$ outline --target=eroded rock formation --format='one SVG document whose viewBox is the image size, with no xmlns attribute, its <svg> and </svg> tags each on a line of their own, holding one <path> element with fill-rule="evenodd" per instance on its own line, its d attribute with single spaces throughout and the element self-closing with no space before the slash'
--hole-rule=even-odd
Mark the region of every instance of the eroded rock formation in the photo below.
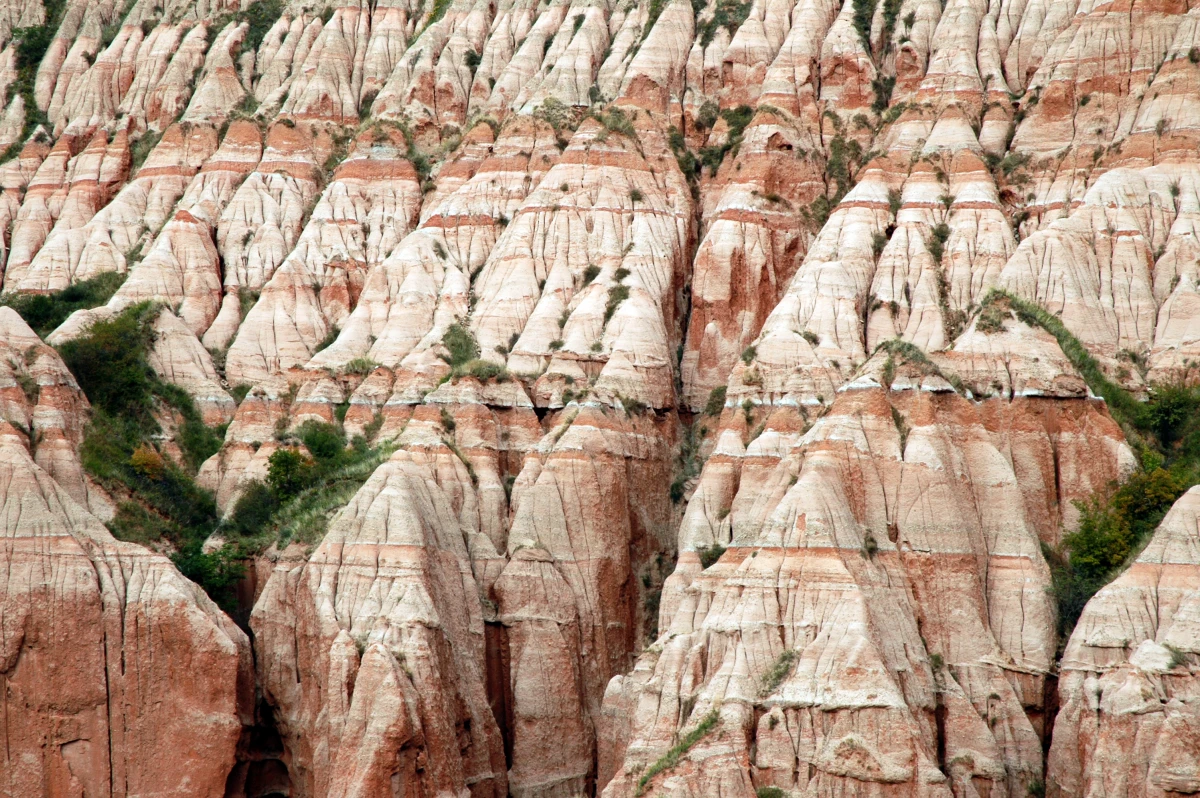
<svg viewBox="0 0 1200 798">
<path fill-rule="evenodd" d="M 1092 600 L 1060 657 L 1047 556 L 1079 522 L 1078 506 L 1142 466 L 1108 407 L 1089 386 L 1096 373 L 1143 399 L 1150 385 L 1195 380 L 1200 359 L 1198 119 L 1200 14 L 1183 4 L 855 0 L 430 3 L 20 0 L 0 13 L 0 288 L 12 303 L 117 272 L 125 280 L 109 298 L 78 309 L 41 340 L 13 309 L 0 308 L 0 667 L 3 795 L 586 796 L 881 796 L 1170 795 L 1200 791 L 1194 675 L 1200 647 L 1195 491 L 1185 494 L 1132 565 Z M 171 545 L 119 542 L 103 527 L 131 496 L 93 480 L 80 453 L 92 410 L 54 348 L 142 303 L 156 303 L 148 367 L 187 394 L 224 443 L 194 474 L 227 520 L 311 422 L 338 427 L 377 457 L 245 559 L 235 624 L 170 563 Z M 180 463 L 176 418 L 153 444 Z M 1016 303 L 1042 308 L 1071 338 L 1058 337 Z M 237 542 L 222 525 L 205 550 Z"/>
</svg>

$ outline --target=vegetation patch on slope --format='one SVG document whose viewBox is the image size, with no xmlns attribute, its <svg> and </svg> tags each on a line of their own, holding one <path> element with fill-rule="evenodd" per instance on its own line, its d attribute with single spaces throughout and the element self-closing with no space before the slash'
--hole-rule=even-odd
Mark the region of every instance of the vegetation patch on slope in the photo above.
<svg viewBox="0 0 1200 798">
<path fill-rule="evenodd" d="M 282 434 L 285 446 L 271 455 L 267 481 L 250 483 L 227 520 L 222 523 L 212 494 L 196 485 L 193 476 L 201 464 L 221 447 L 224 429 L 207 427 L 187 392 L 158 378 L 147 359 L 154 340 L 153 322 L 162 307 L 144 302 L 108 320 L 97 322 L 83 336 L 59 346 L 59 351 L 92 405 L 92 416 L 81 450 L 82 467 L 101 485 L 121 500 L 109 527 L 117 538 L 145 544 L 168 543 L 176 566 L 227 610 L 234 604 L 233 586 L 243 573 L 242 559 L 276 540 L 314 542 L 323 535 L 330 517 L 344 506 L 391 450 L 369 446 L 361 435 L 348 443 L 341 426 L 308 421 L 293 435 Z M 159 421 L 169 417 L 174 421 L 173 439 L 183 453 L 180 464 L 166 447 L 170 436 Z M 221 532 L 228 541 L 217 550 L 203 551 L 204 542 L 215 532 Z"/>
<path fill-rule="evenodd" d="M 245 9 L 232 14 L 225 14 L 215 18 L 210 26 L 210 36 L 214 36 L 231 23 L 247 23 L 247 33 L 241 45 L 242 51 L 257 51 L 266 35 L 283 14 L 284 4 L 279 0 L 260 0 L 249 5 Z"/>
<path fill-rule="evenodd" d="M 295 442 L 303 444 L 304 449 L 289 447 L 279 449 L 268 459 L 268 474 L 265 482 L 255 481 L 245 488 L 222 529 L 243 552 L 258 551 L 276 541 L 283 544 L 293 541 L 316 543 L 322 538 L 333 515 L 346 505 L 371 474 L 394 450 L 389 446 L 371 447 L 363 436 L 356 436 L 347 444 L 344 431 L 336 425 L 309 420 L 295 432 Z"/>
<path fill-rule="evenodd" d="M 718 714 L 716 710 L 712 710 L 704 716 L 698 725 L 684 736 L 661 757 L 649 766 L 640 777 L 635 792 L 635 796 L 642 796 L 653 778 L 662 772 L 673 769 L 687 752 L 698 742 L 714 729 L 718 721 Z"/>
<path fill-rule="evenodd" d="M 225 607 L 232 601 L 232 587 L 242 570 L 228 551 L 204 553 L 201 546 L 218 522 L 213 496 L 196 485 L 190 473 L 221 446 L 221 432 L 205 426 L 189 395 L 177 387 L 161 381 L 149 366 L 148 353 L 153 342 L 153 322 L 160 308 L 152 303 L 141 303 L 110 319 L 95 323 L 86 334 L 59 347 L 59 352 L 92 405 L 92 417 L 80 451 L 82 466 L 97 482 L 116 496 L 125 497 L 109 527 L 118 538 L 143 543 L 165 540 L 176 550 L 172 558 L 183 574 L 196 582 Z M 161 450 L 163 431 L 158 419 L 169 415 L 175 418 L 185 466 L 179 465 Z"/>
<path fill-rule="evenodd" d="M 992 289 L 980 305 L 985 312 L 994 303 L 1002 300 L 1007 302 L 1019 320 L 1030 326 L 1040 327 L 1055 337 L 1061 349 L 1095 394 L 1104 398 L 1113 416 L 1126 430 L 1127 434 L 1143 425 L 1152 411 L 1106 376 L 1099 364 L 1086 348 L 1066 327 L 1059 318 L 1039 305 L 1021 298 L 1001 289 Z"/>
<path fill-rule="evenodd" d="M 37 126 L 50 124 L 45 112 L 39 109 L 34 96 L 35 83 L 37 70 L 52 42 L 66 7 L 66 0 L 48 0 L 45 4 L 45 25 L 13 29 L 12 38 L 17 41 L 16 52 L 16 79 L 8 90 L 9 98 L 18 94 L 22 97 L 25 115 L 22 130 L 17 140 L 0 155 L 0 162 L 8 161 L 18 155 L 26 140 L 30 137 Z"/>
<path fill-rule="evenodd" d="M 0 298 L 0 304 L 13 308 L 42 339 L 64 322 L 70 314 L 77 310 L 88 309 L 105 304 L 123 283 L 126 275 L 114 272 L 108 272 L 74 284 L 63 290 L 46 294 L 6 294 Z"/>
<path fill-rule="evenodd" d="M 1082 516 L 1078 529 L 1066 535 L 1058 548 L 1043 547 L 1052 571 L 1054 593 L 1058 604 L 1060 644 L 1066 642 L 1088 600 L 1126 567 L 1137 556 L 1174 502 L 1200 479 L 1200 386 L 1153 384 L 1144 403 L 1107 377 L 1100 365 L 1058 317 L 1034 303 L 998 289 L 991 291 L 982 304 L 982 314 L 999 302 L 1005 302 L 1023 323 L 1044 329 L 1056 338 L 1061 348 L 1095 394 L 1101 397 L 1139 455 L 1140 469 L 1087 502 L 1077 503 Z"/>
</svg>

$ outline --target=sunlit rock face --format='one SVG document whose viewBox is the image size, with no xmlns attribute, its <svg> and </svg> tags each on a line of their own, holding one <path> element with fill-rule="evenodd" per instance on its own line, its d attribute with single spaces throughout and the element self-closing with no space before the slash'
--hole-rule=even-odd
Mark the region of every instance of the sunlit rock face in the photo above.
<svg viewBox="0 0 1200 798">
<path fill-rule="evenodd" d="M 116 273 L 124 282 L 103 302 L 76 310 L 41 339 L 11 308 L 0 315 L 0 581 L 5 795 L 582 796 L 889 796 L 1161 796 L 1200 792 L 1194 669 L 1199 578 L 1194 493 L 1185 493 L 1129 568 L 1091 600 L 1069 641 L 1059 641 L 1046 546 L 1059 546 L 1087 501 L 1140 466 L 1124 433 L 1075 365 L 1086 351 L 1108 379 L 1142 398 L 1152 384 L 1194 381 L 1200 362 L 1200 17 L 1185 5 L 891 0 L 342 3 L 173 0 L 167 4 L 21 0 L 0 11 L 0 276 L 3 296 L 53 294 Z M 148 367 L 187 394 L 224 443 L 194 474 L 227 519 L 305 423 L 332 424 L 380 451 L 372 470 L 318 512 L 313 537 L 276 541 L 246 563 L 235 624 L 163 555 L 105 531 L 125 496 L 90 477 L 79 454 L 93 410 L 55 349 L 142 302 L 156 304 Z M 1019 312 L 1019 300 L 1041 306 L 1079 341 L 1078 352 Z"/>
</svg>

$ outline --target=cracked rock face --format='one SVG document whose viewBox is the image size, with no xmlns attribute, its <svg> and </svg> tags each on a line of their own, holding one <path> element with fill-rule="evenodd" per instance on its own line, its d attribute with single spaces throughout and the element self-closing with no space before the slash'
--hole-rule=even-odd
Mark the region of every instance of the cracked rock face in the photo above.
<svg viewBox="0 0 1200 798">
<path fill-rule="evenodd" d="M 83 481 L 73 441 L 88 405 L 61 361 L 7 308 L 0 310 L 5 358 L 5 400 L 0 431 L 0 504 L 4 525 L 0 590 L 0 692 L 5 710 L 0 718 L 5 745 L 0 760 L 0 789 L 6 795 L 224 795 L 244 727 L 252 721 L 254 690 L 253 663 L 248 638 L 199 588 L 181 576 L 166 557 L 115 539 L 87 506 L 94 488 Z M 36 401 L 22 394 L 32 381 Z M 32 429 L 37 455 L 30 455 Z"/>
<path fill-rule="evenodd" d="M 42 340 L 11 308 L 0 308 L 0 794 L 88 796 L 636 796 L 924 796 L 1162 796 L 1200 792 L 1194 656 L 1200 653 L 1197 493 L 1182 496 L 1138 559 L 1090 602 L 1060 658 L 1046 546 L 1077 527 L 1081 503 L 1139 467 L 1122 431 L 1057 339 L 992 290 L 1038 305 L 1062 323 L 1110 380 L 1139 395 L 1152 383 L 1195 380 L 1200 363 L 1200 13 L 1184 4 L 901 0 L 285 2 L 14 0 L 0 10 L 0 284 L 4 296 L 54 293 L 113 272 L 125 280 L 107 300 L 75 311 Z M 321 510 L 316 539 L 280 541 L 248 562 L 235 624 L 161 554 L 105 530 L 125 497 L 94 482 L 78 455 L 92 409 L 54 348 L 141 302 L 158 303 L 149 366 L 187 393 L 224 442 L 194 476 L 227 515 L 306 421 L 334 424 L 386 450 L 358 488 Z"/>
</svg>

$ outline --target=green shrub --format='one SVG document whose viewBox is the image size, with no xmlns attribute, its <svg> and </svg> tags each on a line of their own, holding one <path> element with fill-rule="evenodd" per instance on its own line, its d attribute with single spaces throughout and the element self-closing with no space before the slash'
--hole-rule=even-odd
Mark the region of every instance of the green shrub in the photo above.
<svg viewBox="0 0 1200 798">
<path fill-rule="evenodd" d="M 11 38 L 17 42 L 15 65 L 17 72 L 16 78 L 8 88 L 8 99 L 18 94 L 24 99 L 25 119 L 19 136 L 0 156 L 0 162 L 6 161 L 18 155 L 25 142 L 39 125 L 48 125 L 49 121 L 45 113 L 38 108 L 34 94 L 35 83 L 37 70 L 47 51 L 61 22 L 66 6 L 65 0 L 50 0 L 44 4 L 46 21 L 44 25 L 13 29 Z"/>
<path fill-rule="evenodd" d="M 1004 331 L 1004 322 L 1011 319 L 1011 313 L 1008 308 L 1000 303 L 990 303 L 980 313 L 976 322 L 976 329 L 987 335 L 997 334 Z"/>
<path fill-rule="evenodd" d="M 723 385 L 711 390 L 704 411 L 706 415 L 715 416 L 719 416 L 722 412 L 724 408 L 727 394 L 727 387 Z"/>
<path fill-rule="evenodd" d="M 184 454 L 189 467 L 194 471 L 198 469 L 202 463 L 218 451 L 223 440 L 225 428 L 212 428 L 205 425 L 201 416 L 189 394 L 177 386 L 154 378 L 154 396 L 171 407 L 183 419 L 177 430 L 177 441 Z"/>
<path fill-rule="evenodd" d="M 486 382 L 493 379 L 502 382 L 506 381 L 510 378 L 507 370 L 503 365 L 483 359 L 473 359 L 454 369 L 454 376 L 470 376 L 481 381 Z"/>
<path fill-rule="evenodd" d="M 836 202 L 823 195 L 819 195 L 809 206 L 800 208 L 800 215 L 812 232 L 818 232 L 828 220 L 830 214 Z"/>
<path fill-rule="evenodd" d="M 258 301 L 260 293 L 256 291 L 243 291 L 238 291 L 240 317 L 244 321 L 250 311 Z"/>
<path fill-rule="evenodd" d="M 756 798 L 785 798 L 785 793 L 781 788 L 772 786 L 765 786 L 757 789 L 756 794 Z"/>
<path fill-rule="evenodd" d="M 937 225 L 933 228 L 930 240 L 927 244 L 927 248 L 936 263 L 940 263 L 943 257 L 945 245 L 951 232 L 949 226 L 943 222 Z"/>
<path fill-rule="evenodd" d="M 170 557 L 183 575 L 202 587 L 218 604 L 228 611 L 232 611 L 236 603 L 233 589 L 245 572 L 244 565 L 240 562 L 238 553 L 228 546 L 206 554 L 202 549 L 203 541 L 191 539 Z"/>
<path fill-rule="evenodd" d="M 332 345 L 336 340 L 341 331 L 336 326 L 332 326 L 321 341 L 317 345 L 313 351 L 314 354 L 322 351 Z"/>
<path fill-rule="evenodd" d="M 647 19 L 643 26 L 641 39 L 643 42 L 650 32 L 666 5 L 666 0 L 650 0 L 647 12 Z"/>
<path fill-rule="evenodd" d="M 226 13 L 212 19 L 208 32 L 210 46 L 218 33 L 231 23 L 247 23 L 247 33 L 240 47 L 243 52 L 257 51 L 266 35 L 274 24 L 278 21 L 284 10 L 282 0 L 258 0 L 237 13 Z"/>
<path fill-rule="evenodd" d="M 267 484 L 278 502 L 282 502 L 293 497 L 311 484 L 315 475 L 315 462 L 297 450 L 282 447 L 270 456 L 267 479 Z"/>
<path fill-rule="evenodd" d="M 872 250 L 875 257 L 879 257 L 886 246 L 888 239 L 885 233 L 877 232 L 872 235 Z"/>
<path fill-rule="evenodd" d="M 253 481 L 246 487 L 222 528 L 235 536 L 239 547 L 248 550 L 262 548 L 274 539 L 284 543 L 296 539 L 306 542 L 316 542 L 323 534 L 332 515 L 349 501 L 374 470 L 391 454 L 392 446 L 369 448 L 364 438 L 358 436 L 346 448 L 343 433 L 332 425 L 309 421 L 296 432 L 315 455 L 311 461 L 293 450 L 283 449 L 274 453 L 269 461 L 268 484 Z M 276 485 L 270 485 L 273 472 Z"/>
<path fill-rule="evenodd" d="M 301 425 L 296 433 L 298 437 L 318 463 L 323 463 L 332 460 L 340 455 L 346 446 L 345 433 L 335 425 L 314 420 L 308 420 Z"/>
<path fill-rule="evenodd" d="M 456 322 L 448 327 L 442 338 L 442 344 L 449 354 L 441 356 L 451 367 L 464 365 L 469 361 L 478 358 L 480 353 L 478 345 L 472 333 L 460 323 Z"/>
<path fill-rule="evenodd" d="M 634 397 L 628 397 L 617 394 L 617 398 L 621 405 L 627 417 L 644 414 L 651 408 L 644 402 Z"/>
<path fill-rule="evenodd" d="M 148 362 L 147 353 L 153 341 L 152 322 L 159 308 L 148 303 L 141 303 L 110 319 L 97 322 L 83 335 L 59 347 L 60 354 L 94 408 L 115 418 L 129 418 L 148 430 L 158 426 L 153 417 L 153 389 L 156 378 Z"/>
<path fill-rule="evenodd" d="M 282 0 L 261 0 L 250 5 L 236 15 L 239 22 L 244 21 L 248 23 L 248 30 L 242 45 L 242 49 L 257 51 L 266 35 L 274 24 L 278 21 L 284 10 Z"/>
<path fill-rule="evenodd" d="M 620 107 L 612 106 L 604 111 L 592 111 L 589 115 L 603 125 L 604 130 L 597 134 L 597 141 L 605 141 L 608 133 L 618 133 L 625 136 L 635 142 L 640 140 L 631 118 Z"/>
<path fill-rule="evenodd" d="M 951 372 L 944 372 L 937 367 L 919 347 L 912 343 L 899 338 L 882 341 L 876 348 L 874 352 L 883 351 L 889 355 L 883 370 L 884 385 L 889 385 L 893 382 L 896 360 L 914 366 L 924 375 L 936 375 L 944 379 L 952 385 L 958 393 L 963 393 L 965 389 L 957 375 Z"/>
<path fill-rule="evenodd" d="M 150 130 L 137 139 L 131 148 L 131 156 L 132 160 L 130 170 L 130 175 L 135 175 L 148 157 L 151 152 L 161 139 L 161 133 Z"/>
<path fill-rule="evenodd" d="M 1200 391 L 1196 386 L 1178 385 L 1155 385 L 1146 406 L 1145 421 L 1141 425 L 1154 434 L 1160 447 L 1166 452 L 1171 453 L 1173 449 L 1179 448 L 1178 456 L 1191 460 L 1200 458 L 1200 419 L 1197 412 L 1200 408 Z"/>
<path fill-rule="evenodd" d="M 894 76 L 886 76 L 880 73 L 871 83 L 872 89 L 874 96 L 871 107 L 872 111 L 877 114 L 883 114 L 888 108 L 895 85 L 896 79 Z"/>
<path fill-rule="evenodd" d="M 272 489 L 262 481 L 254 480 L 247 485 L 230 513 L 226 526 L 228 530 L 240 537 L 249 537 L 257 534 L 267 526 L 279 505 L 276 495 Z"/>
<path fill-rule="evenodd" d="M 669 494 L 672 502 L 677 504 L 683 499 L 685 491 L 686 480 L 682 475 L 678 475 L 672 482 L 669 489 Z"/>
<path fill-rule="evenodd" d="M 1089 599 L 1119 572 L 1149 538 L 1171 505 L 1187 489 L 1187 481 L 1161 468 L 1136 472 L 1108 497 L 1093 497 L 1090 501 L 1077 503 L 1081 515 L 1078 529 L 1064 537 L 1062 545 L 1057 551 L 1044 547 L 1043 552 L 1051 568 L 1052 586 L 1059 612 L 1059 630 L 1063 642 L 1069 636 Z"/>
<path fill-rule="evenodd" d="M 698 548 L 697 552 L 703 569 L 707 569 L 717 562 L 727 549 L 718 543 L 715 543 L 709 546 Z"/>
<path fill-rule="evenodd" d="M 70 314 L 77 310 L 93 308 L 105 304 L 123 283 L 127 275 L 114 272 L 107 272 L 74 284 L 63 290 L 47 294 L 6 294 L 0 298 L 0 304 L 13 308 L 38 335 L 43 338 L 63 323 Z"/>
<path fill-rule="evenodd" d="M 273 516 L 268 528 L 282 544 L 293 540 L 308 543 L 318 542 L 326 531 L 329 520 L 349 502 L 369 477 L 390 455 L 394 448 L 390 445 L 369 448 L 364 439 L 356 437 L 351 446 L 334 460 L 319 464 L 308 487 L 283 504 Z"/>
<path fill-rule="evenodd" d="M 826 165 L 826 175 L 837 185 L 837 192 L 834 203 L 838 202 L 854 185 L 854 174 L 863 158 L 863 152 L 860 144 L 854 139 L 846 139 L 838 133 L 830 142 L 830 153 Z"/>
<path fill-rule="evenodd" d="M 1015 172 L 1025 166 L 1029 161 L 1031 157 L 1029 153 L 1014 152 L 1008 152 L 998 164 L 1005 177 L 1009 177 Z"/>
<path fill-rule="evenodd" d="M 114 536 L 121 540 L 147 545 L 154 544 L 169 537 L 173 529 L 169 521 L 149 511 L 142 505 L 134 501 L 124 501 L 119 504 L 115 515 L 108 525 Z"/>
<path fill-rule="evenodd" d="M 370 117 L 373 105 L 378 95 L 378 90 L 369 90 L 363 94 L 360 100 L 359 107 L 359 117 L 360 121 L 364 121 Z"/>
<path fill-rule="evenodd" d="M 83 335 L 59 348 L 60 354 L 92 404 L 93 414 L 80 449 L 80 459 L 85 471 L 103 487 L 129 498 L 121 503 L 109 527 L 118 539 L 149 543 L 165 539 L 175 545 L 177 566 L 227 609 L 232 601 L 231 586 L 240 573 L 233 551 L 202 552 L 201 547 L 218 522 L 213 496 L 196 485 L 191 476 L 157 450 L 156 440 L 161 432 L 155 413 L 168 408 L 183 418 L 176 437 L 190 467 L 195 468 L 220 445 L 220 434 L 204 426 L 190 397 L 182 390 L 159 380 L 148 364 L 147 353 L 153 341 L 152 323 L 159 309 L 146 302 L 95 324 Z"/>
<path fill-rule="evenodd" d="M 877 0 L 858 0 L 854 5 L 852 23 L 859 37 L 862 47 L 869 54 L 873 50 L 870 39 L 871 25 L 876 10 Z"/>
<path fill-rule="evenodd" d="M 700 163 L 709 168 L 710 174 L 716 174 L 726 154 L 732 151 L 736 155 L 744 134 L 745 129 L 753 118 L 754 112 L 749 105 L 741 105 L 734 108 L 720 111 L 720 117 L 725 120 L 728 127 L 728 133 L 725 143 L 719 146 L 707 147 L 700 150 Z M 700 109 L 703 116 L 707 104 Z M 701 127 L 699 117 L 696 124 Z"/>
<path fill-rule="evenodd" d="M 681 439 L 678 460 L 678 472 L 670 487 L 669 492 L 671 499 L 675 504 L 683 500 L 687 481 L 700 473 L 702 462 L 699 451 L 700 441 L 697 431 L 698 424 L 693 424 L 684 428 L 684 433 Z"/>
<path fill-rule="evenodd" d="M 360 375 L 360 376 L 369 374 L 381 365 L 373 360 L 363 357 L 359 357 L 351 360 L 343 366 L 342 371 L 345 374 Z"/>
<path fill-rule="evenodd" d="M 712 15 L 708 20 L 698 26 L 700 43 L 703 48 L 707 48 L 720 28 L 725 28 L 732 37 L 748 17 L 752 3 L 733 0 L 718 0 Z"/>
<path fill-rule="evenodd" d="M 630 294 L 630 287 L 620 284 L 610 287 L 607 300 L 604 317 L 605 326 L 612 318 L 620 304 L 628 298 Z"/>
</svg>

